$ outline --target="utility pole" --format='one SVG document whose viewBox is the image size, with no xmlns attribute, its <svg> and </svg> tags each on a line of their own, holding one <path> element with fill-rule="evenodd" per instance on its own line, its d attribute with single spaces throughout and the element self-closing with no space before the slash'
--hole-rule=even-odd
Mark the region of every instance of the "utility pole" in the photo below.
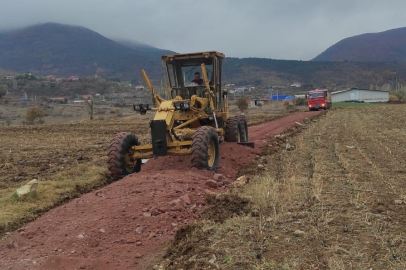
<svg viewBox="0 0 406 270">
<path fill-rule="evenodd" d="M 89 99 L 85 99 L 84 101 L 86 106 L 88 107 L 88 113 L 91 121 L 92 119 L 93 121 L 94 110 L 94 106 L 93 101 Z"/>
<path fill-rule="evenodd" d="M 396 76 L 395 78 L 396 83 L 395 88 L 396 92 L 398 89 L 398 80 Z"/>
<path fill-rule="evenodd" d="M 16 90 L 17 90 L 17 80 L 16 82 L 14 75 L 13 78 L 13 89 Z"/>
</svg>

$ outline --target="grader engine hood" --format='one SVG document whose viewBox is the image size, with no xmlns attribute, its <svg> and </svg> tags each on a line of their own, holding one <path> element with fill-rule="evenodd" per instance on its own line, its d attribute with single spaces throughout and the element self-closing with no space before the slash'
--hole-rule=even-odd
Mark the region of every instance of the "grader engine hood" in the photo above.
<svg viewBox="0 0 406 270">
<path fill-rule="evenodd" d="M 154 119 L 150 123 L 152 144 L 153 150 L 153 154 L 156 156 L 163 156 L 167 155 L 168 147 L 167 142 L 170 137 L 168 131 L 172 128 L 174 121 L 174 113 L 175 109 L 173 101 L 163 101 L 160 105 L 158 109 Z"/>
</svg>

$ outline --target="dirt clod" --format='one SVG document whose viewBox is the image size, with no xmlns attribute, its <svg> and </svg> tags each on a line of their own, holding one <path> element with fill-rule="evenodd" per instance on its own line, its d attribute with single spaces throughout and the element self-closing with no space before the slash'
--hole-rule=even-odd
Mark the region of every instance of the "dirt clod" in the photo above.
<svg viewBox="0 0 406 270">
<path fill-rule="evenodd" d="M 255 209 L 253 209 L 251 213 L 251 216 L 256 217 L 258 217 L 260 214 L 259 210 Z"/>
<path fill-rule="evenodd" d="M 205 185 L 211 188 L 215 189 L 219 187 L 219 185 L 216 181 L 212 180 L 207 180 L 209 181 L 206 181 Z"/>
<path fill-rule="evenodd" d="M 295 230 L 294 233 L 295 236 L 302 236 L 306 233 L 304 231 L 300 230 Z"/>
<path fill-rule="evenodd" d="M 187 194 L 185 195 L 180 197 L 180 200 L 184 202 L 185 204 L 190 205 L 191 203 L 191 201 L 188 195 Z"/>
<path fill-rule="evenodd" d="M 238 178 L 237 179 L 234 183 L 233 181 L 233 186 L 236 187 L 240 187 L 246 185 L 248 182 L 248 178 L 244 175 L 242 176 L 241 176 Z"/>
<path fill-rule="evenodd" d="M 223 179 L 224 181 L 224 175 L 220 174 L 214 174 L 213 177 L 214 180 L 218 182 L 222 181 Z"/>
<path fill-rule="evenodd" d="M 396 205 L 400 205 L 404 203 L 403 202 L 402 200 L 396 200 L 394 201 Z"/>
<path fill-rule="evenodd" d="M 216 193 L 210 190 L 206 189 L 204 189 L 205 194 L 208 195 L 215 195 Z"/>
<path fill-rule="evenodd" d="M 142 254 L 138 253 L 134 254 L 134 257 L 137 258 L 141 258 L 142 256 Z"/>
<path fill-rule="evenodd" d="M 222 194 L 222 196 L 207 196 L 207 201 L 210 206 L 201 213 L 201 218 L 211 220 L 217 222 L 223 222 L 231 217 L 249 213 L 249 202 L 246 198 L 242 198 L 237 195 L 233 194 Z"/>
<path fill-rule="evenodd" d="M 294 149 L 294 146 L 289 143 L 287 143 L 285 148 L 286 148 L 287 151 L 290 151 Z"/>
</svg>

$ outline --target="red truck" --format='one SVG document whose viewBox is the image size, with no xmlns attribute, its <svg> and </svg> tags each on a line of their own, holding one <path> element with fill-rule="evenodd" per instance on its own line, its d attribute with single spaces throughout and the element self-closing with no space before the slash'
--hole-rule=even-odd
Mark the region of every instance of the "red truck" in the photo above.
<svg viewBox="0 0 406 270">
<path fill-rule="evenodd" d="M 332 94 L 328 93 L 327 89 L 315 89 L 317 90 L 312 90 L 308 92 L 308 106 L 310 111 L 322 109 L 326 110 L 331 108 L 332 106 L 331 95 Z"/>
</svg>

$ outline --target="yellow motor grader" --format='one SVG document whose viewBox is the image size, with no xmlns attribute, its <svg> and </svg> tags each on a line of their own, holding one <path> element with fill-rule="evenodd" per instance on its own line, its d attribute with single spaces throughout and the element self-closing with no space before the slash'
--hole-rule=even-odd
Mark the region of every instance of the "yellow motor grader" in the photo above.
<svg viewBox="0 0 406 270">
<path fill-rule="evenodd" d="M 230 142 L 235 142 L 253 147 L 253 143 L 248 142 L 248 131 L 246 118 L 242 115 L 229 117 L 227 91 L 222 88 L 222 66 L 225 55 L 215 51 L 209 52 L 164 55 L 162 58 L 165 69 L 164 75 L 167 86 L 166 92 L 167 98 L 166 100 L 156 93 L 145 71 L 141 71 L 151 94 L 155 107 L 148 104 L 135 104 L 133 109 L 143 115 L 150 110 L 155 111 L 155 118 L 150 122 L 151 134 L 151 144 L 141 145 L 137 137 L 133 134 L 126 132 L 119 133 L 112 140 L 108 150 L 108 168 L 113 180 L 118 180 L 129 174 L 141 171 L 142 160 L 157 156 L 174 155 L 190 155 L 191 166 L 201 169 L 216 171 L 219 163 L 219 142 L 223 141 Z M 197 74 L 202 74 L 202 78 L 197 81 L 192 82 L 193 77 Z"/>
</svg>

